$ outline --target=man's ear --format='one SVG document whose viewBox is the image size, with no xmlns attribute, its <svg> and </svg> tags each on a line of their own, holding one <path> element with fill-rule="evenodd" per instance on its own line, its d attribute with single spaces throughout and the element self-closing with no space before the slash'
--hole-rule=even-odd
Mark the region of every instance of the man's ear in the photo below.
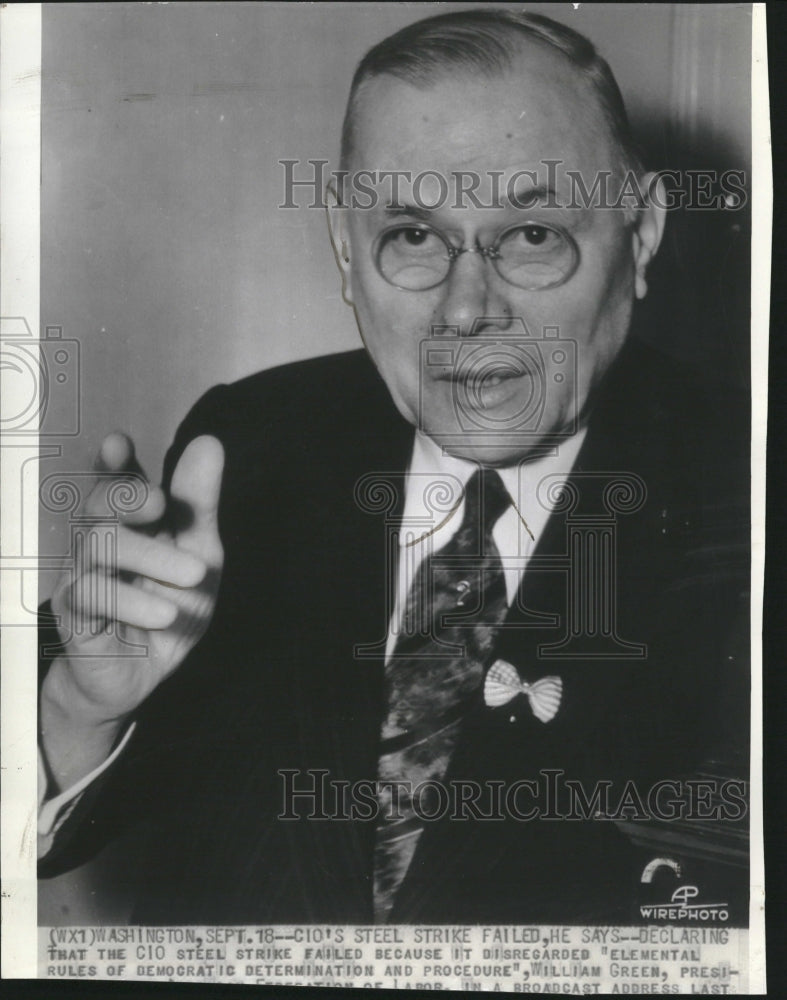
<svg viewBox="0 0 787 1000">
<path fill-rule="evenodd" d="M 646 270 L 658 250 L 663 235 L 666 219 L 666 195 L 662 180 L 657 173 L 648 173 L 642 178 L 640 186 L 646 205 L 639 212 L 633 234 L 633 253 L 635 268 L 635 293 L 637 298 L 642 299 L 647 293 Z"/>
<path fill-rule="evenodd" d="M 341 203 L 333 183 L 329 183 L 326 188 L 325 202 L 327 207 L 327 217 L 329 232 L 336 262 L 342 276 L 342 298 L 348 305 L 353 306 L 351 286 L 351 260 L 348 219 L 348 209 Z"/>
</svg>

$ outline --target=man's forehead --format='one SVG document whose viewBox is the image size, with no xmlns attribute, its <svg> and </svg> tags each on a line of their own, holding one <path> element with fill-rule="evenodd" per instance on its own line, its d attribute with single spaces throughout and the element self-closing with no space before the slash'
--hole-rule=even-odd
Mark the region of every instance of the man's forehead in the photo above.
<svg viewBox="0 0 787 1000">
<path fill-rule="evenodd" d="M 462 66 L 444 70 L 432 81 L 416 84 L 385 74 L 367 81 L 357 101 L 354 133 L 355 137 L 351 170 L 474 171 L 531 167 L 547 159 L 561 159 L 569 169 L 614 169 L 620 159 L 610 140 L 598 99 L 590 85 L 565 58 L 534 44 L 513 60 L 511 67 L 491 76 Z"/>
</svg>

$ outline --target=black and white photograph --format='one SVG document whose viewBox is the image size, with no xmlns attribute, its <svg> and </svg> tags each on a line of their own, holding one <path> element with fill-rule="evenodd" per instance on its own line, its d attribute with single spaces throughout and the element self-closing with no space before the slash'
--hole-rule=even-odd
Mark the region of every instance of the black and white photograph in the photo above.
<svg viewBox="0 0 787 1000">
<path fill-rule="evenodd" d="M 764 8 L 756 3 L 119 3 L 10 4 L 35 41 L 39 109 L 20 96 L 3 129 L 32 122 L 28 176 L 40 214 L 27 234 L 36 266 L 2 270 L 3 410 L 5 629 L 15 681 L 4 686 L 4 727 L 21 764 L 4 778 L 4 841 L 29 876 L 13 881 L 8 903 L 27 915 L 38 978 L 560 992 L 748 993 L 763 990 L 760 655 L 770 198 Z M 19 53 L 3 80 L 8 95 L 30 78 Z"/>
</svg>

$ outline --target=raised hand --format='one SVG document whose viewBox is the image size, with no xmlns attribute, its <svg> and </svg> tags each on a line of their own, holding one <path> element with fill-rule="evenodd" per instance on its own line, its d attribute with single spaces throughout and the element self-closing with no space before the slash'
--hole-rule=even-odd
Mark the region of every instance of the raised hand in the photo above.
<svg viewBox="0 0 787 1000">
<path fill-rule="evenodd" d="M 41 707 L 42 739 L 50 771 L 60 789 L 69 786 L 105 759 L 129 715 L 177 668 L 205 631 L 213 613 L 223 559 L 217 517 L 224 457 L 221 444 L 211 436 L 194 439 L 183 452 L 172 479 L 168 503 L 161 488 L 148 486 L 135 459 L 133 443 L 123 435 L 111 434 L 104 440 L 95 469 L 101 476 L 86 503 L 86 512 L 96 519 L 109 514 L 108 493 L 126 478 L 131 488 L 148 487 L 144 504 L 121 520 L 94 527 L 93 538 L 112 533 L 118 541 L 113 559 L 106 556 L 111 547 L 93 543 L 88 551 L 76 552 L 76 571 L 60 579 L 52 598 L 52 609 L 60 618 L 65 653 L 53 662 L 43 686 Z"/>
</svg>

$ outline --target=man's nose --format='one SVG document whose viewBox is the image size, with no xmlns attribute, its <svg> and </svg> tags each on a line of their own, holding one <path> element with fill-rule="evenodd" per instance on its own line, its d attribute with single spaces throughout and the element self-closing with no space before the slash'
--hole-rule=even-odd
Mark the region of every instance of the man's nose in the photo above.
<svg viewBox="0 0 787 1000">
<path fill-rule="evenodd" d="M 455 261 L 444 287 L 444 296 L 439 308 L 442 325 L 456 328 L 459 335 L 465 337 L 491 330 L 505 330 L 511 327 L 513 308 L 501 278 L 497 275 L 491 262 L 481 253 L 473 251 L 461 253 Z"/>
</svg>

